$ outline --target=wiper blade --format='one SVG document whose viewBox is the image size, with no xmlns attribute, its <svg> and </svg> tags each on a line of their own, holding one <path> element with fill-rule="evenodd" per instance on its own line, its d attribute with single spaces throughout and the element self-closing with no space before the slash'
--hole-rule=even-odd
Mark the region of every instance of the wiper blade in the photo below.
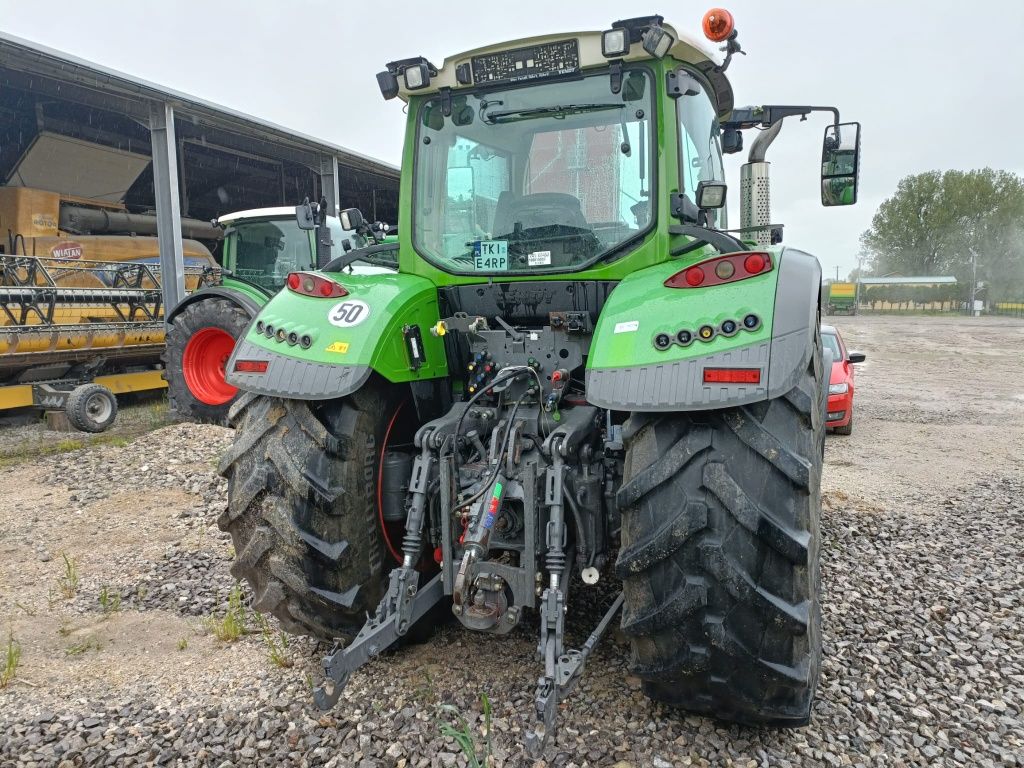
<svg viewBox="0 0 1024 768">
<path fill-rule="evenodd" d="M 621 109 L 626 105 L 622 103 L 590 103 L 586 104 L 579 104 L 559 105 L 516 110 L 503 110 L 483 114 L 484 121 L 490 124 L 504 123 L 550 116 L 560 120 L 566 116 L 613 109 Z"/>
</svg>

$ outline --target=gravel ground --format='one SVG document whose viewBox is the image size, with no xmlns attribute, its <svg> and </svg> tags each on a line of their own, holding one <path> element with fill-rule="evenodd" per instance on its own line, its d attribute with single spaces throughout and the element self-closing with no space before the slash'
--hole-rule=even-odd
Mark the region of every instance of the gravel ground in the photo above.
<svg viewBox="0 0 1024 768">
<path fill-rule="evenodd" d="M 536 679 L 535 620 L 503 639 L 474 635 L 451 623 L 440 627 L 429 642 L 400 650 L 356 673 L 337 709 L 325 716 L 313 709 L 309 694 L 324 648 L 304 639 L 283 644 L 272 621 L 262 632 L 250 615 L 250 633 L 233 643 L 219 641 L 210 628 L 224 614 L 232 587 L 230 542 L 214 525 L 226 491 L 214 468 L 231 434 L 214 427 L 175 424 L 130 440 L 24 461 L 0 471 L 0 631 L 11 632 L 23 651 L 17 676 L 0 694 L 0 765 L 322 765 L 394 768 L 467 765 L 455 739 L 442 735 L 441 726 L 466 718 L 482 754 L 481 694 L 492 702 L 493 765 L 528 765 L 519 746 Z M 828 438 L 823 518 L 824 662 L 812 723 L 802 730 L 778 731 L 727 727 L 649 703 L 626 671 L 628 648 L 615 632 L 599 647 L 582 682 L 561 711 L 561 730 L 543 765 L 579 767 L 933 765 L 1024 766 L 1024 567 L 1019 544 L 1024 514 L 1024 323 L 953 318 L 853 318 L 839 323 L 849 345 L 870 356 L 858 376 L 856 429 L 853 436 Z M 580 643 L 613 595 L 608 581 L 591 593 L 579 592 L 568 617 L 569 640 Z M 75 562 L 78 585 L 69 590 L 64 555 Z M 271 659 L 272 644 L 288 667 Z"/>
</svg>

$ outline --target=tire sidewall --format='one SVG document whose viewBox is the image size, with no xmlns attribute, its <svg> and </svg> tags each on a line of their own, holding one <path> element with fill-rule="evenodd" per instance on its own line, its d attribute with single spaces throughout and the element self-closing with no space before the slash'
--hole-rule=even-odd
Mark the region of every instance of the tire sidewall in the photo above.
<svg viewBox="0 0 1024 768">
<path fill-rule="evenodd" d="M 186 382 L 183 370 L 183 358 L 189 342 L 196 333 L 205 328 L 213 328 L 226 332 L 236 340 L 242 336 L 252 319 L 246 310 L 222 297 L 209 297 L 189 305 L 178 314 L 169 326 L 166 334 L 165 375 L 168 385 L 168 396 L 172 410 L 181 418 L 190 421 L 226 425 L 229 410 L 239 397 L 238 393 L 225 403 L 214 405 L 201 402 L 193 395 Z"/>
</svg>

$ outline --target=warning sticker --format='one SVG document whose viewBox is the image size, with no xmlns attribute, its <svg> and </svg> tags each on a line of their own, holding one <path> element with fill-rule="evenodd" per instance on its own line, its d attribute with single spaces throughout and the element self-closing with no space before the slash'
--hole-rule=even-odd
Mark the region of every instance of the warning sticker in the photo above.
<svg viewBox="0 0 1024 768">
<path fill-rule="evenodd" d="M 326 349 L 327 352 L 346 354 L 348 351 L 350 346 L 348 342 L 335 341 L 329 345 Z"/>
<path fill-rule="evenodd" d="M 551 264 L 551 251 L 535 251 L 527 255 L 528 266 L 545 266 Z"/>
<path fill-rule="evenodd" d="M 484 271 L 504 271 L 508 269 L 508 241 L 496 241 L 477 241 L 473 243 L 474 257 L 474 269 Z"/>
<path fill-rule="evenodd" d="M 359 325 L 370 316 L 370 307 L 365 301 L 349 299 L 335 305 L 328 311 L 328 319 L 330 323 L 338 327 L 346 328 Z"/>
<path fill-rule="evenodd" d="M 639 327 L 639 321 L 637 320 L 617 323 L 614 327 L 614 333 L 617 334 L 637 331 Z"/>
</svg>

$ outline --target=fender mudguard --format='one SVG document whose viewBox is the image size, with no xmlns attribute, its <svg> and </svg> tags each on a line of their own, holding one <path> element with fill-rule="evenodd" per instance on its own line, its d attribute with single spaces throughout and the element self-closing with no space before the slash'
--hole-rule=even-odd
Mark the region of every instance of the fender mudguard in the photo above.
<svg viewBox="0 0 1024 768">
<path fill-rule="evenodd" d="M 255 301 L 253 297 L 245 293 L 227 287 L 211 286 L 196 291 L 188 295 L 176 305 L 165 317 L 165 322 L 169 324 L 188 306 L 211 297 L 217 297 L 226 299 L 248 313 L 249 317 L 253 319 L 259 312 L 262 305 Z"/>
<path fill-rule="evenodd" d="M 769 250 L 774 268 L 769 272 L 733 283 L 690 289 L 665 288 L 664 280 L 687 266 L 676 262 L 660 264 L 629 276 L 610 295 L 599 318 L 587 364 L 586 385 L 588 401 L 603 408 L 628 411 L 708 410 L 756 402 L 779 396 L 795 386 L 813 351 L 822 272 L 816 257 L 792 248 Z M 756 382 L 729 384 L 704 382 L 704 368 L 739 368 L 758 372 Z M 663 332 L 674 340 L 666 350 L 658 349 L 653 340 Z M 730 335 L 723 333 L 723 323 L 729 319 L 738 324 L 738 330 Z M 689 331 L 694 339 L 685 345 L 677 342 L 679 331 Z M 715 331 L 710 340 L 701 340 L 699 330 L 706 325 Z M 759 320 L 753 329 L 744 328 L 743 319 L 752 314 Z"/>
<path fill-rule="evenodd" d="M 227 381 L 245 391 L 294 399 L 313 400 L 332 399 L 348 395 L 362 387 L 373 372 L 392 382 L 414 382 L 448 376 L 443 340 L 429 332 L 439 318 L 436 286 L 424 278 L 406 274 L 337 274 L 315 273 L 342 285 L 348 294 L 334 299 L 308 296 L 284 289 L 267 303 L 235 347 L 226 369 Z"/>
</svg>

